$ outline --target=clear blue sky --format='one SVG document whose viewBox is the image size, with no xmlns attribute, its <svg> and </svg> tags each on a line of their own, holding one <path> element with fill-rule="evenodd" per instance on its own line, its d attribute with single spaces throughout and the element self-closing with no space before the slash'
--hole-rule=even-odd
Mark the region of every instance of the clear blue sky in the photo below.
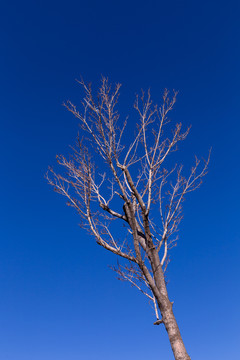
<svg viewBox="0 0 240 360">
<path fill-rule="evenodd" d="M 43 178 L 49 164 L 54 164 L 56 153 L 67 153 L 69 144 L 73 144 L 78 129 L 76 121 L 61 105 L 64 100 L 80 101 L 80 92 L 75 80 L 81 75 L 87 80 L 96 82 L 102 74 L 123 84 L 121 92 L 123 112 L 127 113 L 137 91 L 150 87 L 156 100 L 164 88 L 180 90 L 174 118 L 188 125 L 192 123 L 192 131 L 184 145 L 182 154 L 188 163 L 190 154 L 206 156 L 209 147 L 213 148 L 210 170 L 201 189 L 190 196 L 185 205 L 185 217 L 181 229 L 181 240 L 173 251 L 168 273 L 170 299 L 174 301 L 174 309 L 188 352 L 194 360 L 239 359 L 239 320 L 239 278 L 240 234 L 239 230 L 240 176 L 239 162 L 240 150 L 239 138 L 240 58 L 240 7 L 238 1 L 95 1 L 14 1 L 1 3 L 0 111 L 1 201 L 0 215 L 1 229 L 0 254 L 0 360 L 118 360 L 173 359 L 164 327 L 153 327 L 154 315 L 143 296 L 126 284 L 116 281 L 114 273 L 106 266 L 114 263 L 115 257 L 98 246 L 79 228 L 77 215 L 64 205 L 64 199 L 54 193 Z"/>
</svg>

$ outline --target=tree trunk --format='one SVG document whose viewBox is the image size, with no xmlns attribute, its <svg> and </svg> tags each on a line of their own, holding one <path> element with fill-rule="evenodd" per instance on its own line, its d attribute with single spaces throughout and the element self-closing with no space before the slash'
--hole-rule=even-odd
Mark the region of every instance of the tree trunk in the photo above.
<svg viewBox="0 0 240 360">
<path fill-rule="evenodd" d="M 190 356 L 188 355 L 181 336 L 175 317 L 172 310 L 172 304 L 168 299 L 168 303 L 166 307 L 165 305 L 163 310 L 162 305 L 161 308 L 162 318 L 167 332 L 174 356 L 176 360 L 190 360 Z"/>
<path fill-rule="evenodd" d="M 157 251 L 154 248 L 151 254 L 151 259 L 152 267 L 154 271 L 154 278 L 156 286 L 158 289 L 158 294 L 155 294 L 162 317 L 162 319 L 166 329 L 175 359 L 176 360 L 191 360 L 190 356 L 188 355 L 181 336 L 179 328 L 172 309 L 172 304 L 169 299 L 165 280 L 164 275 Z"/>
</svg>

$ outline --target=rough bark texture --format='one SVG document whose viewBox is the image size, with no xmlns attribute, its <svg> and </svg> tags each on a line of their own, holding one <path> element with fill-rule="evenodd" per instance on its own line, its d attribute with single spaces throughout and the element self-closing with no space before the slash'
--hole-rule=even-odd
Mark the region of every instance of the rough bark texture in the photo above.
<svg viewBox="0 0 240 360">
<path fill-rule="evenodd" d="M 169 303 L 166 309 L 162 310 L 163 322 L 165 326 L 167 332 L 174 356 L 176 360 L 190 360 L 190 356 L 188 355 L 183 342 L 177 323 L 174 315 L 172 309 L 172 305 L 169 301 Z"/>
<path fill-rule="evenodd" d="M 172 309 L 172 304 L 169 299 L 164 278 L 162 269 L 159 263 L 157 273 L 155 277 L 156 284 L 158 288 L 160 294 L 156 296 L 159 308 L 161 312 L 163 323 L 166 329 L 174 356 L 176 360 L 190 360 L 190 357 L 187 352 L 181 336 L 179 328 Z"/>
<path fill-rule="evenodd" d="M 165 280 L 164 275 L 158 254 L 154 246 L 150 254 L 151 263 L 153 271 L 154 279 L 158 292 L 154 293 L 162 316 L 163 323 L 166 329 L 174 356 L 176 360 L 190 360 L 190 357 L 187 352 L 183 341 L 180 332 L 177 322 L 173 313 L 172 307 L 172 303 L 169 299 Z M 151 236 L 149 228 L 147 219 L 146 220 L 146 229 L 149 237 L 151 240 Z"/>
</svg>

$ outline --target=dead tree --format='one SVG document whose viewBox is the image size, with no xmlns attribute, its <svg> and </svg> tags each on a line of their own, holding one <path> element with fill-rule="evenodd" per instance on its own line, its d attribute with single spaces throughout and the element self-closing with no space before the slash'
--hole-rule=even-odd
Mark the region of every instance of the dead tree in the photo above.
<svg viewBox="0 0 240 360">
<path fill-rule="evenodd" d="M 80 215 L 81 223 L 95 238 L 99 245 L 123 259 L 114 269 L 121 280 L 127 280 L 144 294 L 152 301 L 156 316 L 155 325 L 164 324 L 168 335 L 174 356 L 176 360 L 189 360 L 172 308 L 172 303 L 169 299 L 164 274 L 169 261 L 169 251 L 176 241 L 179 224 L 182 218 L 182 204 L 187 194 L 199 187 L 208 168 L 209 158 L 201 163 L 197 158 L 187 177 L 183 176 L 183 165 L 172 166 L 166 162 L 177 149 L 178 142 L 184 141 L 190 130 L 182 131 L 182 123 L 169 127 L 170 122 L 169 115 L 176 101 L 176 93 L 170 98 L 168 92 L 164 92 L 161 106 L 153 104 L 149 92 L 138 97 L 134 105 L 138 120 L 136 131 L 129 142 L 130 135 L 126 136 L 127 121 L 121 121 L 117 107 L 120 87 L 118 83 L 113 89 L 104 77 L 95 97 L 91 87 L 81 80 L 85 95 L 82 104 L 84 109 L 80 113 L 69 100 L 64 106 L 79 120 L 81 128 L 76 144 L 69 159 L 63 156 L 57 156 L 57 160 L 62 169 L 57 173 L 50 168 L 47 177 L 50 184 L 54 186 L 55 191 L 67 197 L 68 205 L 74 207 Z M 115 227 L 124 223 L 120 236 Z"/>
</svg>

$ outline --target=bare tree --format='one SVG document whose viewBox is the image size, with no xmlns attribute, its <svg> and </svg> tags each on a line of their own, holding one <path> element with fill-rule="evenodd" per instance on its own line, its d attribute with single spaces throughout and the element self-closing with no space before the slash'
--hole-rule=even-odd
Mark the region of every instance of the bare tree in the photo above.
<svg viewBox="0 0 240 360">
<path fill-rule="evenodd" d="M 190 130 L 182 131 L 182 124 L 178 123 L 169 131 L 169 112 L 173 109 L 176 99 L 176 93 L 170 99 L 168 92 L 164 92 L 162 106 L 154 105 L 149 92 L 136 98 L 134 106 L 139 118 L 135 135 L 130 140 L 125 131 L 127 121 L 121 122 L 117 108 L 120 84 L 112 88 L 107 79 L 103 78 L 99 89 L 95 97 L 90 84 L 80 81 L 85 93 L 82 112 L 78 112 L 75 106 L 69 101 L 64 106 L 79 120 L 81 131 L 76 144 L 69 159 L 63 156 L 57 156 L 57 160 L 63 171 L 56 173 L 51 167 L 46 178 L 56 191 L 68 198 L 68 205 L 74 207 L 80 216 L 82 226 L 94 235 L 98 244 L 122 258 L 121 264 L 113 268 L 117 273 L 119 279 L 128 281 L 151 300 L 156 313 L 156 325 L 163 323 L 167 331 L 175 360 L 189 360 L 172 308 L 172 303 L 169 299 L 164 273 L 169 261 L 169 251 L 176 241 L 179 224 L 182 218 L 182 204 L 187 194 L 199 187 L 207 170 L 209 160 L 201 162 L 195 157 L 195 163 L 187 177 L 183 176 L 183 165 L 166 168 L 165 164 L 171 153 L 177 150 L 178 143 L 184 140 Z M 116 228 L 116 222 L 124 224 L 120 238 Z"/>
</svg>

